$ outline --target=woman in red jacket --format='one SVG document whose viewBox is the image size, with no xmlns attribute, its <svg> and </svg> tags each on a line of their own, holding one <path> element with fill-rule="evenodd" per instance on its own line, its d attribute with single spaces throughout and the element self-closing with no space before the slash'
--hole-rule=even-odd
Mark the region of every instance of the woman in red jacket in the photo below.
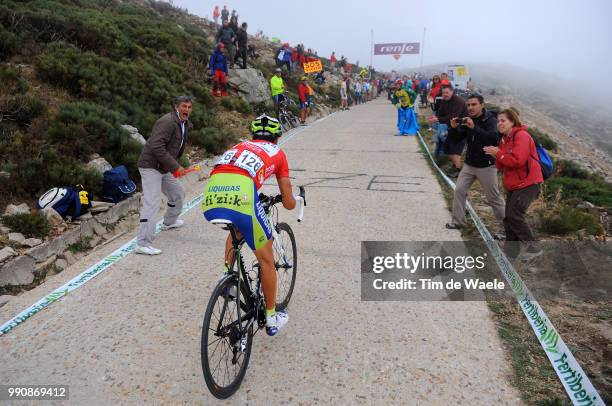
<svg viewBox="0 0 612 406">
<path fill-rule="evenodd" d="M 497 127 L 502 136 L 498 147 L 488 146 L 483 148 L 485 153 L 495 157 L 497 169 L 503 172 L 503 182 L 507 193 L 504 223 L 507 243 L 505 247 L 507 255 L 512 259 L 516 258 L 520 251 L 520 244 L 511 242 L 527 242 L 528 246 L 527 251 L 530 255 L 542 253 L 535 246 L 528 243 L 535 240 L 531 230 L 525 219 L 526 212 L 531 203 L 539 196 L 541 183 L 543 183 L 543 178 L 535 143 L 525 127 L 521 123 L 517 112 L 512 109 L 506 109 L 498 114 Z"/>
</svg>

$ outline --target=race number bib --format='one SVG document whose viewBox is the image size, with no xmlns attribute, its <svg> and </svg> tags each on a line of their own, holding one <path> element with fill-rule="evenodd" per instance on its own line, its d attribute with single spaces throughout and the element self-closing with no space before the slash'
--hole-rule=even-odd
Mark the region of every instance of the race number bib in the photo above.
<svg viewBox="0 0 612 406">
<path fill-rule="evenodd" d="M 219 165 L 226 164 L 230 163 L 237 151 L 237 149 L 231 149 L 227 151 L 216 161 L 215 165 Z"/>
<path fill-rule="evenodd" d="M 256 154 L 250 151 L 244 150 L 235 161 L 233 165 L 245 170 L 254 178 L 256 177 L 256 173 L 262 168 L 264 164 L 261 158 Z"/>
</svg>

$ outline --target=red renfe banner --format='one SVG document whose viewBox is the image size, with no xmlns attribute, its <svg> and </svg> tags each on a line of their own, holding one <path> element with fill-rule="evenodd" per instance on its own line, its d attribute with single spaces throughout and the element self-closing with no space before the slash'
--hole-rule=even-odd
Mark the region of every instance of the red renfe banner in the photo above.
<svg viewBox="0 0 612 406">
<path fill-rule="evenodd" d="M 374 55 L 390 55 L 413 54 L 419 54 L 420 50 L 420 43 L 388 43 L 384 44 L 374 44 Z"/>
</svg>

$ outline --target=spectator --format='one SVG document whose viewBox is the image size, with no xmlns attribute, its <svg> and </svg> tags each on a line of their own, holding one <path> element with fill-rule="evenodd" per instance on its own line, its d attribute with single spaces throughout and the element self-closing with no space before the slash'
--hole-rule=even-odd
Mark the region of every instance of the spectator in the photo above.
<svg viewBox="0 0 612 406">
<path fill-rule="evenodd" d="M 317 73 L 315 78 L 319 86 L 323 85 L 325 81 L 325 78 L 323 74 L 323 71 L 321 71 Z"/>
<path fill-rule="evenodd" d="M 362 94 L 363 88 L 362 79 L 359 79 L 359 80 L 355 82 L 355 104 L 361 104 L 362 102 Z"/>
<path fill-rule="evenodd" d="M 239 57 L 242 61 L 241 68 L 246 70 L 247 66 L 248 37 L 247 30 L 248 26 L 246 22 L 243 22 L 240 28 L 236 37 L 237 48 L 237 58 Z"/>
<path fill-rule="evenodd" d="M 218 27 L 218 22 L 220 14 L 219 7 L 218 5 L 215 5 L 213 12 L 213 18 L 215 25 L 215 27 Z"/>
<path fill-rule="evenodd" d="M 278 106 L 279 103 L 284 100 L 284 83 L 282 77 L 282 72 L 281 68 L 276 68 L 275 73 L 270 80 L 271 94 L 274 100 L 275 106 Z"/>
<path fill-rule="evenodd" d="M 288 71 L 291 72 L 291 67 L 290 63 L 291 59 L 291 50 L 289 49 L 289 45 L 288 43 L 284 43 L 277 51 L 275 58 L 278 67 L 282 68 L 282 66 L 286 66 Z"/>
<path fill-rule="evenodd" d="M 443 124 L 448 127 L 452 118 L 462 119 L 467 116 L 467 109 L 465 101 L 453 91 L 452 85 L 448 84 L 444 84 L 441 88 L 442 101 L 438 111 L 430 120 Z M 442 149 L 454 166 L 454 171 L 448 175 L 454 178 L 457 177 L 461 168 L 461 156 L 465 143 L 465 139 L 458 142 L 447 139 L 442 139 Z"/>
<path fill-rule="evenodd" d="M 299 96 L 301 115 L 300 120 L 301 124 L 305 125 L 306 119 L 310 112 L 310 105 L 309 101 L 310 95 L 310 90 L 308 85 L 306 76 L 302 76 L 300 79 L 300 83 L 298 86 L 298 98 Z"/>
<path fill-rule="evenodd" d="M 452 216 L 452 222 L 446 224 L 446 228 L 453 229 L 461 228 L 466 226 L 465 209 L 465 203 L 468 191 L 473 183 L 478 180 L 484 190 L 488 203 L 492 208 L 497 220 L 502 223 L 504 216 L 504 209 L 505 203 L 499 191 L 495 158 L 485 153 L 483 148 L 489 146 L 498 146 L 499 136 L 497 130 L 497 118 L 495 113 L 484 108 L 484 100 L 481 95 L 471 94 L 466 101 L 468 116 L 461 121 L 456 118 L 451 119 L 448 134 L 448 139 L 458 142 L 464 139 L 468 142 L 465 162 L 458 177 L 454 194 Z"/>
<path fill-rule="evenodd" d="M 504 247 L 509 258 L 514 260 L 521 251 L 521 242 L 527 245 L 527 257 L 539 255 L 541 251 L 532 243 L 535 239 L 533 234 L 525 219 L 526 212 L 532 202 L 539 196 L 540 186 L 544 181 L 538 159 L 538 155 L 535 144 L 526 127 L 522 125 L 517 112 L 513 109 L 505 109 L 498 114 L 497 127 L 502 136 L 498 147 L 494 146 L 484 146 L 485 153 L 495 158 L 497 167 L 503 174 L 503 180 L 504 186 L 507 191 L 504 224 L 507 242 Z"/>
<path fill-rule="evenodd" d="M 251 60 L 256 59 L 260 56 L 256 53 L 256 49 L 255 46 L 251 45 L 248 45 L 248 56 Z"/>
<path fill-rule="evenodd" d="M 294 70 L 295 71 L 298 67 L 299 53 L 298 48 L 299 50 L 299 44 L 298 47 L 292 49 L 291 54 L 291 62 L 292 70 Z"/>
<path fill-rule="evenodd" d="M 343 110 L 347 110 L 349 109 L 348 104 L 347 81 L 347 77 L 345 76 L 343 80 L 341 81 L 340 86 L 340 96 L 341 102 L 340 109 Z"/>
<path fill-rule="evenodd" d="M 335 52 L 333 51 L 330 58 L 330 64 L 331 70 L 334 74 L 336 70 L 336 65 L 337 59 L 335 55 Z"/>
<path fill-rule="evenodd" d="M 152 246 L 156 228 L 156 217 L 160 206 L 162 193 L 168 198 L 168 206 L 163 219 L 162 230 L 167 230 L 184 226 L 184 221 L 178 218 L 182 210 L 185 190 L 177 178 L 185 174 L 185 169 L 180 166 L 178 162 L 183 153 L 187 139 L 188 129 L 192 128 L 189 118 L 192 110 L 192 100 L 187 96 L 179 96 L 174 100 L 173 111 L 164 115 L 154 124 L 151 134 L 142 151 L 137 164 L 141 175 L 143 195 L 143 204 L 140 214 L 140 223 L 135 252 L 139 254 L 150 255 L 160 255 L 162 251 Z"/>
<path fill-rule="evenodd" d="M 224 19 L 222 27 L 221 26 L 216 35 L 216 43 L 223 43 L 226 50 L 230 65 L 230 68 L 233 68 L 234 64 L 234 49 L 235 33 L 229 25 L 228 21 Z"/>
<path fill-rule="evenodd" d="M 432 109 L 434 113 L 434 115 L 439 107 L 439 101 L 441 101 L 441 97 L 439 100 L 438 97 L 440 96 L 441 84 L 440 78 L 438 75 L 434 75 L 432 79 L 431 89 L 429 93 L 428 102 L 432 105 Z"/>
<path fill-rule="evenodd" d="M 423 107 L 427 107 L 428 103 L 427 98 L 428 88 L 429 82 L 424 76 L 420 79 L 419 86 L 420 98 L 420 102 Z"/>
<path fill-rule="evenodd" d="M 229 20 L 229 10 L 228 10 L 226 5 L 224 5 L 222 10 L 221 13 L 221 18 L 222 24 L 227 21 Z"/>
<path fill-rule="evenodd" d="M 236 18 L 237 21 L 237 17 L 238 17 L 236 13 L 236 10 L 234 9 L 233 8 L 231 14 L 230 18 L 230 22 L 232 18 Z"/>
<path fill-rule="evenodd" d="M 224 48 L 223 43 L 219 43 L 210 57 L 209 64 L 210 74 L 213 78 L 213 96 L 227 96 L 226 85 L 228 74 L 228 67 L 226 58 L 223 52 Z"/>
<path fill-rule="evenodd" d="M 238 21 L 236 16 L 232 16 L 230 19 L 229 23 L 229 27 L 233 30 L 235 36 L 236 36 L 239 30 Z"/>
<path fill-rule="evenodd" d="M 398 136 L 409 135 L 415 135 L 419 128 L 417 120 L 413 110 L 413 101 L 412 103 L 410 92 L 414 93 L 411 88 L 402 87 L 402 83 L 400 79 L 397 82 L 397 88 L 394 99 L 395 106 L 398 110 L 398 123 L 397 121 Z"/>
</svg>

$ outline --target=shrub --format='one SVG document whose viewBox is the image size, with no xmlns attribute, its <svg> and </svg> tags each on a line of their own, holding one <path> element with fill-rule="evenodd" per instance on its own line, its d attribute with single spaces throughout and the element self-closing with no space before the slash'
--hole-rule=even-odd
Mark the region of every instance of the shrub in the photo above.
<svg viewBox="0 0 612 406">
<path fill-rule="evenodd" d="M 563 200 L 572 199 L 579 199 L 588 201 L 596 205 L 608 208 L 612 207 L 612 184 L 608 183 L 600 178 L 585 179 L 566 177 L 552 177 L 545 183 L 545 194 L 546 198 L 551 199 L 559 192 Z"/>
<path fill-rule="evenodd" d="M 232 96 L 233 97 L 222 97 L 220 104 L 227 109 L 237 111 L 243 114 L 252 114 L 253 110 L 252 106 L 247 102 L 241 98 Z"/>
<path fill-rule="evenodd" d="M 85 162 L 91 154 L 98 153 L 106 158 L 114 167 L 123 163 L 133 175 L 137 172 L 136 163 L 142 147 L 139 143 L 130 138 L 128 132 L 119 127 L 126 120 L 121 114 L 99 105 L 87 102 L 76 102 L 63 105 L 49 127 L 49 137 L 57 143 L 64 154 Z"/>
<path fill-rule="evenodd" d="M 32 95 L 26 95 L 18 94 L 13 96 L 0 98 L 0 115 L 2 115 L 4 120 L 11 120 L 21 127 L 26 127 L 33 121 L 31 120 L 47 112 L 47 104 Z"/>
<path fill-rule="evenodd" d="M 89 236 L 85 236 L 83 237 L 82 237 L 76 242 L 67 246 L 67 250 L 74 254 L 75 253 L 84 252 L 90 249 L 90 244 L 93 238 L 93 237 Z"/>
<path fill-rule="evenodd" d="M 549 135 L 533 127 L 528 127 L 528 131 L 534 139 L 538 142 L 546 149 L 552 151 L 556 150 L 558 146 L 556 142 L 551 139 Z"/>
<path fill-rule="evenodd" d="M 502 109 L 497 105 L 490 103 L 485 102 L 484 106 L 485 108 L 485 109 L 496 112 L 500 112 Z"/>
<path fill-rule="evenodd" d="M 223 152 L 229 144 L 236 141 L 237 138 L 235 134 L 218 128 L 210 127 L 199 130 L 191 131 L 190 138 L 193 144 L 203 147 L 209 153 L 214 154 L 218 154 Z"/>
<path fill-rule="evenodd" d="M 581 179 L 588 179 L 592 177 L 592 176 L 587 170 L 583 168 L 577 163 L 573 161 L 567 160 L 558 160 L 555 162 L 556 170 L 556 176 L 566 177 L 570 178 Z"/>
<path fill-rule="evenodd" d="M 38 155 L 17 161 L 9 166 L 10 177 L 0 183 L 0 192 L 15 196 L 27 196 L 33 198 L 37 198 L 49 189 L 53 187 L 81 184 L 95 196 L 100 196 L 102 189 L 102 175 L 94 170 L 85 168 L 78 162 L 72 158 L 60 154 L 53 148 L 47 148 Z"/>
<path fill-rule="evenodd" d="M 593 213 L 587 212 L 562 204 L 560 208 L 552 211 L 542 210 L 539 211 L 540 226 L 541 230 L 550 234 L 565 235 L 576 232 L 583 229 L 588 235 L 601 235 L 604 231 L 598 220 L 598 216 Z"/>
<path fill-rule="evenodd" d="M 13 33 L 6 30 L 0 25 L 0 59 L 7 59 L 11 56 L 17 52 L 19 43 L 18 37 Z"/>
<path fill-rule="evenodd" d="M 20 213 L 16 214 L 2 216 L 2 223 L 14 231 L 22 234 L 28 237 L 36 237 L 43 238 L 49 235 L 51 230 L 51 226 L 46 216 L 40 213 Z"/>
</svg>

